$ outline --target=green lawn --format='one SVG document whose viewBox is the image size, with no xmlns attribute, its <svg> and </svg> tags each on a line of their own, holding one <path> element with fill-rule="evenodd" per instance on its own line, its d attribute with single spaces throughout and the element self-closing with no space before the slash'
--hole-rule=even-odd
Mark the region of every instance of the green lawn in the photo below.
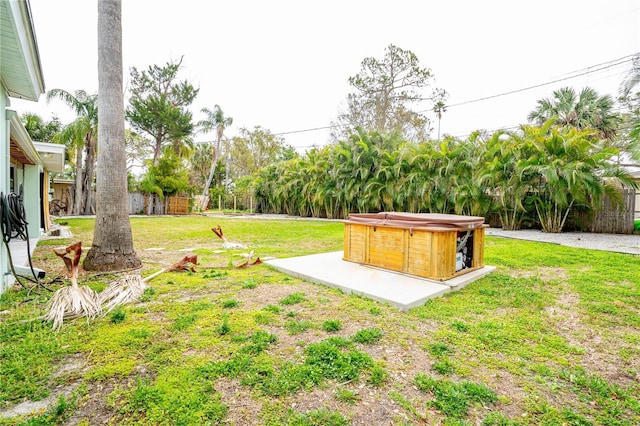
<svg viewBox="0 0 640 426">
<path fill-rule="evenodd" d="M 258 257 L 287 257 L 342 249 L 343 224 L 329 221 L 189 217 L 131 218 L 136 249 L 144 264 L 143 276 L 152 273 L 192 252 L 199 255 L 197 272 L 165 273 L 152 280 L 140 303 L 124 306 L 97 320 L 68 322 L 58 334 L 36 318 L 44 312 L 51 292 L 8 291 L 0 299 L 0 411 L 26 400 L 53 399 L 49 408 L 33 417 L 0 418 L 0 424 L 83 424 L 186 425 L 221 424 L 312 425 L 382 424 L 401 425 L 640 425 L 640 257 L 487 236 L 484 262 L 498 267 L 495 272 L 461 290 L 404 313 L 389 306 L 287 276 L 266 265 L 235 270 L 246 250 L 226 251 L 211 229 L 219 224 L 230 241 L 246 244 Z M 85 248 L 91 245 L 93 219 L 67 219 L 76 238 L 41 241 L 34 256 L 35 266 L 46 269 L 48 285 L 55 289 L 65 284 L 53 280 L 61 273 L 63 265 L 50 248 L 81 240 Z M 79 282 L 99 291 L 118 276 L 83 273 Z"/>
</svg>

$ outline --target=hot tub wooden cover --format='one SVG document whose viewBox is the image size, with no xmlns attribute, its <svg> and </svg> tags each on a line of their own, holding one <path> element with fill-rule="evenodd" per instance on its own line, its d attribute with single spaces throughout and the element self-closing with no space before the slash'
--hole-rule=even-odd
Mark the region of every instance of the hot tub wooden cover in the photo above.
<svg viewBox="0 0 640 426">
<path fill-rule="evenodd" d="M 367 224 L 374 226 L 390 226 L 406 228 L 448 229 L 454 228 L 465 229 L 472 229 L 479 228 L 484 226 L 484 217 L 447 214 L 421 213 L 383 212 L 379 213 L 372 213 L 350 214 L 348 218 L 348 222 Z"/>
</svg>

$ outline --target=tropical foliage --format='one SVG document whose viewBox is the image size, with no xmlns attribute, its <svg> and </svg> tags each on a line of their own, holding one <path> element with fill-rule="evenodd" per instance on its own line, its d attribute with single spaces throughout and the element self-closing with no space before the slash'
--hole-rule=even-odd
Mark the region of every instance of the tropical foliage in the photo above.
<svg viewBox="0 0 640 426">
<path fill-rule="evenodd" d="M 202 195 L 207 197 L 210 195 L 209 190 L 216 168 L 217 163 L 220 157 L 221 151 L 221 142 L 224 135 L 224 130 L 233 123 L 233 118 L 225 115 L 223 111 L 219 105 L 215 105 L 213 110 L 204 107 L 201 111 L 205 114 L 207 118 L 198 122 L 198 125 L 203 133 L 215 132 L 216 136 L 215 141 L 210 143 L 211 147 L 211 157 L 209 174 L 203 189 Z M 206 207 L 206 204 L 200 207 Z M 205 198 L 208 202 L 208 198 Z"/>
<path fill-rule="evenodd" d="M 47 100 L 60 99 L 76 113 L 77 117 L 74 121 L 67 125 L 56 135 L 51 140 L 56 143 L 64 143 L 69 151 L 75 152 L 74 159 L 72 163 L 75 168 L 75 190 L 72 214 L 92 214 L 92 193 L 97 145 L 98 110 L 96 93 L 91 95 L 82 90 L 75 91 L 73 94 L 61 89 L 52 89 L 47 94 Z"/>
<path fill-rule="evenodd" d="M 194 100 L 199 90 L 186 80 L 178 81 L 178 73 L 181 68 L 182 59 L 177 62 L 168 62 L 163 68 L 157 65 L 149 66 L 147 70 L 139 71 L 135 66 L 131 70 L 131 82 L 129 104 L 125 112 L 126 119 L 136 132 L 149 136 L 152 140 L 153 154 L 152 164 L 156 165 L 165 145 L 171 145 L 177 153 L 181 152 L 184 144 L 189 142 L 194 128 L 191 111 L 187 108 Z"/>
<path fill-rule="evenodd" d="M 549 119 L 555 119 L 558 126 L 565 127 L 573 127 L 579 129 L 595 129 L 599 131 L 602 138 L 612 139 L 618 130 L 619 116 L 613 111 L 614 101 L 609 95 L 600 96 L 595 90 L 589 87 L 583 88 L 578 95 L 573 88 L 565 87 L 553 92 L 552 98 L 545 98 L 538 101 L 537 108 L 528 115 L 529 121 L 541 125 Z"/>
<path fill-rule="evenodd" d="M 554 126 L 555 120 L 549 120 L 542 126 L 523 126 L 516 132 L 498 132 L 487 138 L 476 132 L 465 140 L 450 138 L 418 144 L 405 141 L 396 133 L 384 134 L 359 130 L 348 140 L 309 152 L 306 156 L 270 165 L 260 170 L 254 182 L 254 191 L 259 209 L 264 212 L 343 219 L 353 212 L 395 211 L 445 213 L 485 216 L 497 215 L 505 229 L 518 229 L 526 218 L 534 220 L 547 232 L 561 232 L 572 208 L 577 205 L 587 209 L 598 205 L 605 192 L 615 198 L 614 181 L 633 186 L 631 179 L 611 161 L 619 150 L 607 146 L 597 135 L 596 131 Z"/>
</svg>

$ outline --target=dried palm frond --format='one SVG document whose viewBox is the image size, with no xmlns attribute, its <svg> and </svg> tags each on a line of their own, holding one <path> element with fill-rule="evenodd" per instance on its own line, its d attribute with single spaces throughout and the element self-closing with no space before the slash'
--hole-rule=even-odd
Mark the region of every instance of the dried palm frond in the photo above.
<svg viewBox="0 0 640 426">
<path fill-rule="evenodd" d="M 252 249 L 252 251 L 245 255 L 246 259 L 246 261 L 236 267 L 236 269 L 242 269 L 258 265 L 262 263 L 260 257 L 257 257 L 255 261 L 251 261 L 254 255 L 254 251 Z"/>
<path fill-rule="evenodd" d="M 56 291 L 49 302 L 49 312 L 44 316 L 45 320 L 53 322 L 53 329 L 57 331 L 61 328 L 64 320 L 70 320 L 82 317 L 93 318 L 99 315 L 101 309 L 97 293 L 87 286 L 79 287 L 77 284 L 77 278 L 80 258 L 82 253 L 81 242 L 77 242 L 61 250 L 53 249 L 54 253 L 60 257 L 64 261 L 66 268 L 70 275 L 71 286 L 61 288 Z"/>
<path fill-rule="evenodd" d="M 178 262 L 168 267 L 154 273 L 144 278 L 143 281 L 146 282 L 165 272 L 172 272 L 183 271 L 196 272 L 195 267 L 197 264 L 197 255 L 191 254 L 186 256 Z"/>
<path fill-rule="evenodd" d="M 60 330 L 65 320 L 71 320 L 83 317 L 90 319 L 97 317 L 100 313 L 100 304 L 98 301 L 98 294 L 92 289 L 86 286 L 79 287 L 75 286 L 68 286 L 59 289 L 55 292 L 49 303 L 49 312 L 44 316 L 44 320 L 53 322 L 52 328 L 56 331 Z"/>
<path fill-rule="evenodd" d="M 143 279 L 140 275 L 127 275 L 111 283 L 98 295 L 99 299 L 99 303 L 102 307 L 104 315 L 118 306 L 139 301 L 144 292 L 147 287 L 147 282 L 158 275 L 165 272 L 172 272 L 185 270 L 195 272 L 195 265 L 197 265 L 197 255 L 186 255 L 183 259 L 169 267 L 163 269 Z"/>
<path fill-rule="evenodd" d="M 138 301 L 143 294 L 145 289 L 148 287 L 140 275 L 126 275 L 110 283 L 103 291 L 98 294 L 98 300 L 102 308 L 103 315 L 107 314 L 117 306 Z"/>
<path fill-rule="evenodd" d="M 223 240 L 223 248 L 228 249 L 245 249 L 248 247 L 242 244 L 229 241 L 224 235 L 220 225 L 219 224 L 216 228 L 212 228 L 212 230 L 217 236 Z"/>
</svg>

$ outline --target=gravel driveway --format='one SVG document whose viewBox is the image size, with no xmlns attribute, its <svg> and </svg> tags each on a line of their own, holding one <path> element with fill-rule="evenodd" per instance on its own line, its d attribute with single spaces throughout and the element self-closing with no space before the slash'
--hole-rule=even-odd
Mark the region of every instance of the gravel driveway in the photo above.
<svg viewBox="0 0 640 426">
<path fill-rule="evenodd" d="M 640 235 L 616 234 L 601 234 L 577 232 L 569 232 L 557 234 L 551 233 L 544 233 L 539 230 L 528 230 L 506 231 L 500 228 L 487 228 L 485 232 L 488 235 L 500 237 L 551 243 L 574 247 L 625 253 L 640 255 Z"/>
</svg>

